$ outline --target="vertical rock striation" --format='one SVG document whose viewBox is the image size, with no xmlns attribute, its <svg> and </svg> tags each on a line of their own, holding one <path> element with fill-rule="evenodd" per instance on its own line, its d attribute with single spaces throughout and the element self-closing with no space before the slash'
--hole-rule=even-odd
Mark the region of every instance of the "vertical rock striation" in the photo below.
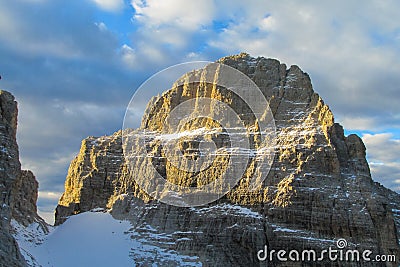
<svg viewBox="0 0 400 267">
<path fill-rule="evenodd" d="M 13 96 L 9 93 L 4 91 L 0 91 L 0 175 L 0 188 L 1 192 L 0 205 L 0 262 L 2 266 L 25 266 L 24 258 L 21 255 L 17 244 L 10 232 L 10 224 L 12 212 L 12 207 L 14 199 L 14 195 L 12 193 L 14 186 L 20 176 L 20 167 L 18 148 L 16 141 L 17 117 L 18 112 L 16 103 Z"/>
<path fill-rule="evenodd" d="M 144 161 L 138 161 L 134 170 L 129 170 L 122 154 L 121 132 L 98 138 L 90 137 L 84 140 L 79 154 L 71 164 L 65 185 L 65 191 L 56 210 L 56 224 L 62 223 L 68 216 L 98 207 L 112 209 L 115 217 L 131 219 L 134 225 L 131 235 L 135 238 L 144 238 L 151 244 L 167 251 L 176 251 L 193 257 L 205 266 L 260 266 L 264 264 L 257 259 L 257 251 L 267 245 L 272 249 L 300 250 L 305 248 L 319 250 L 334 246 L 337 239 L 346 238 L 349 248 L 370 249 L 375 254 L 396 255 L 400 260 L 399 233 L 399 195 L 379 185 L 372 180 L 366 158 L 366 151 L 362 140 L 356 135 L 344 136 L 343 128 L 335 122 L 333 114 L 318 94 L 314 92 L 309 76 L 296 66 L 288 67 L 275 59 L 253 58 L 244 53 L 239 55 L 220 59 L 219 62 L 240 70 L 254 81 L 268 100 L 274 116 L 277 130 L 277 142 L 274 161 L 271 170 L 262 185 L 251 192 L 247 176 L 251 175 L 255 164 L 250 162 L 242 179 L 227 195 L 215 203 L 200 208 L 182 208 L 170 206 L 154 201 L 138 187 L 132 176 L 140 179 L 150 172 Z M 246 108 L 236 96 L 221 88 L 206 86 L 200 85 L 175 87 L 150 103 L 143 119 L 142 128 L 154 131 L 160 130 L 160 123 L 173 108 L 185 100 L 202 96 L 217 99 L 231 105 L 239 113 L 246 113 Z M 155 141 L 153 163 L 168 181 L 176 184 L 188 186 L 217 176 L 225 167 L 222 159 L 218 165 L 208 168 L 205 177 L 190 175 L 171 166 L 162 153 L 159 145 Z M 199 126 L 213 128 L 212 123 L 199 120 L 180 130 L 194 132 Z M 148 264 L 152 261 L 139 252 L 132 252 L 132 257 L 139 263 Z M 377 266 L 372 263 L 353 262 L 347 265 L 358 266 Z M 175 265 L 174 259 L 159 259 L 160 263 Z M 280 266 L 291 266 L 288 262 L 282 265 L 274 258 L 269 264 Z M 325 266 L 339 266 L 342 264 L 325 261 Z M 199 75 L 199 72 L 193 72 L 182 78 L 190 80 L 191 75 Z M 189 143 L 194 144 L 196 135 L 192 134 Z M 250 117 L 247 122 L 248 128 L 254 125 Z M 301 266 L 297 261 L 292 266 Z M 138 146 L 137 151 L 146 149 Z M 217 143 L 222 139 L 214 138 Z M 258 146 L 255 139 L 253 145 Z"/>
<path fill-rule="evenodd" d="M 36 205 L 38 197 L 38 187 L 39 185 L 34 175 L 31 171 L 27 170 L 22 170 L 20 173 L 19 179 L 17 179 L 14 185 L 12 192 L 13 197 L 13 201 L 11 205 L 12 214 L 12 218 L 21 225 L 26 227 L 31 224 L 35 222 L 40 225 L 44 232 L 47 232 L 47 224 L 37 213 L 37 205 Z"/>
<path fill-rule="evenodd" d="M 34 222 L 39 222 L 45 228 L 47 227 L 45 222 L 37 214 L 37 210 L 36 203 L 38 191 L 38 183 L 31 171 L 21 171 L 21 165 L 19 159 L 19 153 L 16 139 L 18 110 L 16 102 L 13 95 L 6 91 L 0 90 L 0 190 L 1 194 L 0 201 L 0 266 L 26 266 L 26 262 L 21 254 L 17 243 L 12 235 L 13 230 L 10 224 L 12 219 L 23 226 L 27 226 Z"/>
</svg>

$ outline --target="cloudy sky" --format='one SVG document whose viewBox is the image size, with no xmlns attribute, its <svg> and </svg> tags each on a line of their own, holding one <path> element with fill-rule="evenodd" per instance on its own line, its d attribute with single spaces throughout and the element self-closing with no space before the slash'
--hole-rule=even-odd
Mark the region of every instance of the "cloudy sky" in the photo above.
<svg viewBox="0 0 400 267">
<path fill-rule="evenodd" d="M 121 128 L 125 109 L 136 88 L 153 74 L 171 65 L 194 60 L 216 60 L 220 57 L 245 51 L 252 55 L 276 58 L 288 65 L 296 64 L 310 74 L 315 89 L 330 106 L 339 122 L 345 127 L 347 133 L 357 133 L 362 137 L 367 147 L 368 157 L 374 179 L 400 193 L 400 20 L 400 1 L 311 1 L 163 0 L 12 0 L 0 0 L 0 88 L 12 92 L 18 100 L 20 110 L 18 139 L 23 167 L 34 171 L 40 183 L 39 211 L 46 219 L 50 219 L 63 188 L 68 165 L 79 150 L 81 140 L 90 135 L 99 136 L 112 133 Z"/>
</svg>

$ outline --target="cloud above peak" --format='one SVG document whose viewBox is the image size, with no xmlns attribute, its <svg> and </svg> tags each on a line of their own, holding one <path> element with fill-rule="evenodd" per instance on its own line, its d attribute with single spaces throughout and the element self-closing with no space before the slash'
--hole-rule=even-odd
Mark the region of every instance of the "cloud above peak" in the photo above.
<svg viewBox="0 0 400 267">
<path fill-rule="evenodd" d="M 117 12 L 122 10 L 124 6 L 124 0 L 90 0 L 92 1 L 100 8 L 106 11 L 113 12 Z"/>
<path fill-rule="evenodd" d="M 192 31 L 200 29 L 202 26 L 210 24 L 214 18 L 215 12 L 214 0 L 191 1 L 183 0 L 165 0 L 161 1 L 155 0 L 132 0 L 131 4 L 135 11 L 134 18 L 142 23 L 147 27 L 157 30 L 170 27 L 176 27 L 179 29 L 186 31 Z"/>
</svg>

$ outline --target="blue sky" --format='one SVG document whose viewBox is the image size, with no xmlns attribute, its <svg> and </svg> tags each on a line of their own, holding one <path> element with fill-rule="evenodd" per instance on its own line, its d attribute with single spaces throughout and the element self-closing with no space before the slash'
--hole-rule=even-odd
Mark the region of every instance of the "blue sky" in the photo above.
<svg viewBox="0 0 400 267">
<path fill-rule="evenodd" d="M 365 141 L 373 178 L 400 193 L 400 107 L 399 103 L 400 91 L 400 1 L 370 1 L 361 5 L 361 1 L 307 1 L 167 0 L 70 0 L 0 0 L 0 88 L 12 92 L 17 98 L 20 110 L 18 139 L 23 167 L 34 171 L 40 183 L 39 210 L 47 219 L 51 217 L 63 187 L 69 163 L 78 152 L 81 140 L 90 135 L 99 136 L 113 133 L 121 128 L 125 109 L 135 89 L 151 75 L 171 65 L 194 60 L 213 60 L 244 51 L 252 55 L 276 58 L 289 66 L 295 64 L 310 74 L 315 89 L 334 112 L 336 121 L 344 125 L 347 133 L 358 133 Z"/>
</svg>

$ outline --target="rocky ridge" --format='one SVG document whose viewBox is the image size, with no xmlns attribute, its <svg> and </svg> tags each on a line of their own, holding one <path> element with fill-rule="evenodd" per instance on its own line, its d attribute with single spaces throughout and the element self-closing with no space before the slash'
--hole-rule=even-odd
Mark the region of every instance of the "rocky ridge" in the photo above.
<svg viewBox="0 0 400 267">
<path fill-rule="evenodd" d="M 13 219 L 18 224 L 26 227 L 34 222 L 39 222 L 42 228 L 47 230 L 47 225 L 39 215 L 38 217 L 36 204 L 38 191 L 38 184 L 32 172 L 21 170 L 18 147 L 16 140 L 18 108 L 14 96 L 8 92 L 0 90 L 0 188 L 1 192 L 0 205 L 0 266 L 26 266 L 25 258 L 21 255 L 18 245 L 13 236 L 14 232 L 11 222 Z"/>
<path fill-rule="evenodd" d="M 375 183 L 371 177 L 362 140 L 356 135 L 344 136 L 343 128 L 334 121 L 333 114 L 318 94 L 314 92 L 309 76 L 296 66 L 288 68 L 277 60 L 251 57 L 246 53 L 235 56 L 222 58 L 219 62 L 240 70 L 254 81 L 268 100 L 274 116 L 277 130 L 277 142 L 274 161 L 271 170 L 262 185 L 251 192 L 247 178 L 254 169 L 254 161 L 250 161 L 243 177 L 236 186 L 222 199 L 205 207 L 185 208 L 169 206 L 153 200 L 139 188 L 132 175 L 140 178 L 148 169 L 145 162 L 137 162 L 137 169 L 131 171 L 124 159 L 122 151 L 122 132 L 98 138 L 92 137 L 83 140 L 79 154 L 71 163 L 65 185 L 65 191 L 56 210 L 56 224 L 61 224 L 68 216 L 100 207 L 111 209 L 115 218 L 130 219 L 133 224 L 131 234 L 133 238 L 140 238 L 162 250 L 171 251 L 187 255 L 187 265 L 222 266 L 264 266 L 257 258 L 257 251 L 267 245 L 272 249 L 300 250 L 305 248 L 319 251 L 335 245 L 336 239 L 343 238 L 348 241 L 348 248 L 361 250 L 370 249 L 375 254 L 395 255 L 400 260 L 399 233 L 400 217 L 398 208 L 400 204 L 399 195 Z M 231 105 L 239 112 L 246 113 L 246 108 L 235 95 L 229 94 L 224 88 L 197 85 L 184 87 L 176 86 L 150 103 L 142 122 L 142 129 L 160 130 L 160 123 L 175 106 L 187 99 L 205 96 L 221 100 Z M 194 177 L 169 165 L 160 149 L 160 144 L 154 143 L 153 147 L 155 164 L 166 180 L 181 185 L 189 185 L 217 175 L 224 165 L 220 164 L 208 169 L 206 175 Z M 175 265 L 174 258 L 155 258 L 139 251 L 132 251 L 132 258 L 137 262 L 145 265 L 155 261 L 167 265 Z M 325 266 L 377 266 L 376 263 L 345 262 L 324 262 Z M 202 126 L 211 128 L 216 127 L 211 122 L 198 120 L 180 131 L 193 131 Z M 268 263 L 274 266 L 290 266 L 274 259 Z M 254 126 L 254 122 L 248 118 L 248 127 Z M 292 266 L 302 266 L 299 262 L 291 262 Z M 189 79 L 193 73 L 189 73 L 185 78 Z"/>
</svg>

